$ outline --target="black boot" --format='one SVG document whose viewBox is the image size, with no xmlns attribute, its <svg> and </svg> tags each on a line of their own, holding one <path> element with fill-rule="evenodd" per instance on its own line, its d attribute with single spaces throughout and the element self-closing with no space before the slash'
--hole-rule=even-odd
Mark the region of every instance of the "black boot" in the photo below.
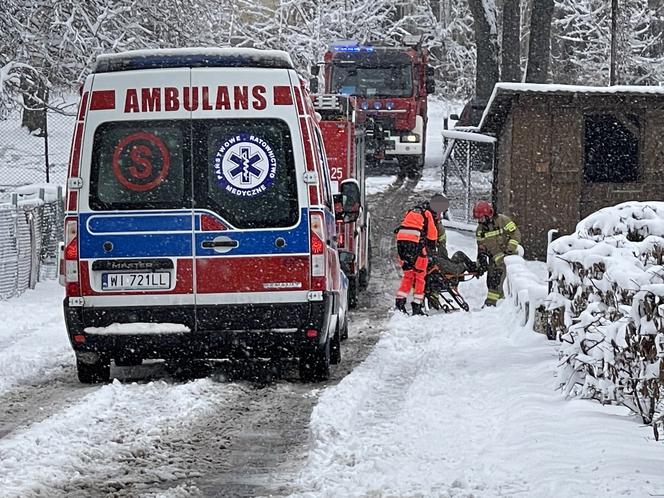
<svg viewBox="0 0 664 498">
<path fill-rule="evenodd" d="M 411 302 L 412 310 L 412 314 L 413 316 L 418 315 L 426 316 L 426 314 L 423 309 L 421 303 L 417 303 L 413 302 L 412 304 Z"/>
<path fill-rule="evenodd" d="M 396 310 L 400 311 L 405 314 L 409 314 L 408 313 L 406 309 L 406 298 L 397 298 L 395 304 Z"/>
</svg>

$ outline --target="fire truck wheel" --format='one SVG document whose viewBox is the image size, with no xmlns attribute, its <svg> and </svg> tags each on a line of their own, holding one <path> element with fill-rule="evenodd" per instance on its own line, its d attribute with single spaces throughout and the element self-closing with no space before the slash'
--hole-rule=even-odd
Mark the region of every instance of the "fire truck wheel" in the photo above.
<svg viewBox="0 0 664 498">
<path fill-rule="evenodd" d="M 348 305 L 351 310 L 357 308 L 358 302 L 359 287 L 358 286 L 358 277 L 354 277 L 349 280 L 348 295 Z"/>
<path fill-rule="evenodd" d="M 329 337 L 322 348 L 317 348 L 313 351 L 303 353 L 299 360 L 299 369 L 300 377 L 303 382 L 315 382 L 329 380 L 330 373 L 331 339 Z"/>
<path fill-rule="evenodd" d="M 336 331 L 333 338 L 331 339 L 330 352 L 330 363 L 335 365 L 340 363 L 341 359 L 341 331 L 339 325 L 337 325 Z"/>
<path fill-rule="evenodd" d="M 416 156 L 401 156 L 398 160 L 400 171 L 400 177 L 407 177 L 411 179 L 419 179 L 422 174 L 423 165 L 420 160 L 420 157 Z"/>
<path fill-rule="evenodd" d="M 93 363 L 84 363 L 78 357 L 76 362 L 78 378 L 81 383 L 89 384 L 102 383 L 108 382 L 110 378 L 110 360 L 101 358 Z"/>
</svg>

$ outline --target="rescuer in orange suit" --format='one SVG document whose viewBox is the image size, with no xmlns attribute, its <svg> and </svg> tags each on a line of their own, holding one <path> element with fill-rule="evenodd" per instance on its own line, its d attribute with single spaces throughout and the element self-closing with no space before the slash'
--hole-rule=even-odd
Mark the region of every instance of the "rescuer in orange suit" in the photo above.
<svg viewBox="0 0 664 498">
<path fill-rule="evenodd" d="M 412 305 L 412 315 L 425 315 L 422 306 L 424 297 L 426 273 L 428 262 L 428 255 L 435 254 L 438 235 L 436 220 L 438 216 L 445 208 L 448 200 L 442 195 L 434 195 L 430 201 L 425 201 L 407 211 L 399 227 L 395 230 L 398 254 L 404 273 L 396 297 L 396 309 L 407 314 L 406 301 L 411 289 L 414 289 Z"/>
</svg>

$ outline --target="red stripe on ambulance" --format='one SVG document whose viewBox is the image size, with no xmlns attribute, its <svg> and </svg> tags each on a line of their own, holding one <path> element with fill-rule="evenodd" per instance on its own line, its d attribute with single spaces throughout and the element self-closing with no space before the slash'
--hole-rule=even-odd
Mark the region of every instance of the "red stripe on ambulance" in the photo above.
<svg viewBox="0 0 664 498">
<path fill-rule="evenodd" d="M 92 92 L 90 107 L 90 111 L 103 110 L 115 110 L 115 90 L 97 90 Z"/>
</svg>

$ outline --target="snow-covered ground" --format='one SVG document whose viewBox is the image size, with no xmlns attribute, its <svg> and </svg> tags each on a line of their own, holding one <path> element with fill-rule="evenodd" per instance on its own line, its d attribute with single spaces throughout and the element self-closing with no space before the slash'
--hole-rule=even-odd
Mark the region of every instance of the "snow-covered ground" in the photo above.
<svg viewBox="0 0 664 498">
<path fill-rule="evenodd" d="M 495 309 L 477 309 L 484 296 L 483 282 L 473 281 L 460 287 L 475 310 L 467 314 L 461 313 L 423 317 L 390 316 L 386 331 L 367 360 L 336 386 L 324 390 L 310 420 L 314 443 L 307 463 L 299 477 L 301 496 L 322 497 L 388 496 L 539 497 L 654 496 L 664 494 L 664 446 L 654 440 L 651 429 L 640 425 L 624 408 L 601 406 L 586 400 L 567 401 L 555 390 L 556 344 L 520 326 L 520 317 L 507 301 Z M 472 238 L 451 233 L 450 248 L 472 250 Z"/>
</svg>

